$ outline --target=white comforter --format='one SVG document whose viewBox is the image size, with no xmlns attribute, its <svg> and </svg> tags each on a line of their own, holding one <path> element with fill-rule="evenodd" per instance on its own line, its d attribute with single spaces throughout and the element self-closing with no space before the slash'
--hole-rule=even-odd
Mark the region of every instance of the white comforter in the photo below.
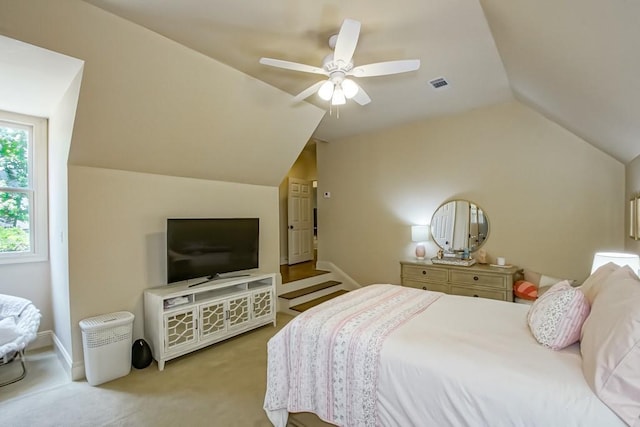
<svg viewBox="0 0 640 427">
<path fill-rule="evenodd" d="M 434 303 L 389 334 L 384 341 L 377 358 L 376 411 L 377 424 L 383 426 L 492 426 L 572 426 L 581 427 L 624 426 L 623 422 L 598 399 L 588 386 L 582 374 L 580 354 L 578 344 L 558 352 L 540 346 L 530 334 L 526 321 L 527 305 L 458 296 L 442 295 Z M 287 410 L 293 410 L 285 404 L 280 408 L 267 406 L 269 395 L 265 400 L 265 409 L 275 426 L 286 425 Z M 296 348 L 288 347 L 286 352 L 296 352 Z M 313 403 L 314 396 L 306 396 Z M 295 410 L 315 410 L 299 408 Z"/>
</svg>

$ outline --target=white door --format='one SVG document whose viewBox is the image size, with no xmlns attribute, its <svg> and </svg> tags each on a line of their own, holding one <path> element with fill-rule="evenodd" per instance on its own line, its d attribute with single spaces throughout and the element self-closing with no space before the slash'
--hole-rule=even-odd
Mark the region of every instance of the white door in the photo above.
<svg viewBox="0 0 640 427">
<path fill-rule="evenodd" d="M 224 301 L 216 300 L 206 304 L 199 305 L 199 317 L 200 321 L 199 328 L 199 337 L 201 341 L 223 335 L 227 332 L 227 328 L 225 316 L 226 308 Z"/>
<path fill-rule="evenodd" d="M 437 241 L 440 246 L 446 249 L 451 249 L 453 245 L 453 234 L 455 222 L 455 218 L 456 210 L 455 203 L 449 202 L 444 205 L 437 210 L 433 217 L 431 225 L 433 239 Z"/>
<path fill-rule="evenodd" d="M 251 299 L 252 301 L 252 318 L 253 320 L 271 316 L 273 307 L 273 300 L 272 291 L 270 288 L 263 290 L 255 291 L 252 295 Z"/>
<path fill-rule="evenodd" d="M 251 319 L 250 306 L 250 297 L 249 293 L 244 295 L 238 296 L 227 300 L 227 318 L 228 330 L 231 331 L 235 329 L 244 327 Z"/>
<path fill-rule="evenodd" d="M 166 353 L 170 352 L 175 348 L 187 345 L 196 341 L 197 337 L 197 311 L 192 307 L 186 309 L 165 314 L 164 317 L 164 330 L 165 332 L 164 347 Z"/>
<path fill-rule="evenodd" d="M 313 231 L 312 208 L 312 182 L 296 178 L 289 178 L 288 185 L 288 265 L 295 264 L 313 259 Z"/>
</svg>

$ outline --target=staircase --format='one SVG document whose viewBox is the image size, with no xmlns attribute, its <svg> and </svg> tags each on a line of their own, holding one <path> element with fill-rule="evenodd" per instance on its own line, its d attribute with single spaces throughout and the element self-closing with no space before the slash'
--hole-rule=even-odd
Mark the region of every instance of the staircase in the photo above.
<svg viewBox="0 0 640 427">
<path fill-rule="evenodd" d="M 335 274 L 329 271 L 314 270 L 309 271 L 308 277 L 300 278 L 300 274 L 295 277 L 299 280 L 290 281 L 285 283 L 286 277 L 283 273 L 283 283 L 278 293 L 279 311 L 294 315 L 294 316 L 315 306 L 345 293 L 348 292 L 341 281 L 336 280 Z"/>
</svg>

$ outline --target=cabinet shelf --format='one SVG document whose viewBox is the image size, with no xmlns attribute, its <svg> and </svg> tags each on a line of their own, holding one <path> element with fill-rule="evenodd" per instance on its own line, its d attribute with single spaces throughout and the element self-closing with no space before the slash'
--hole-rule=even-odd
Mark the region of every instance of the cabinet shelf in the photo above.
<svg viewBox="0 0 640 427">
<path fill-rule="evenodd" d="M 220 288 L 207 290 L 194 294 L 195 302 L 199 303 L 217 299 L 236 294 L 240 293 L 247 292 L 247 287 L 242 284 Z"/>
<path fill-rule="evenodd" d="M 163 370 L 166 361 L 272 322 L 275 327 L 275 274 L 255 274 L 248 277 L 228 278 L 204 283 L 196 287 L 185 285 L 146 289 L 144 293 L 145 338 L 150 344 L 153 357 L 158 363 L 159 370 Z"/>
</svg>

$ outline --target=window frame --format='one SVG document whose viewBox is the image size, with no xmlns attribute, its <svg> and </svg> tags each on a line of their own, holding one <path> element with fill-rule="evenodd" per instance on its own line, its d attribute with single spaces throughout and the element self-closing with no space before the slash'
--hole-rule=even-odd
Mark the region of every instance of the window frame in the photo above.
<svg viewBox="0 0 640 427">
<path fill-rule="evenodd" d="M 31 137 L 28 148 L 28 158 L 29 184 L 27 189 L 15 189 L 16 192 L 23 192 L 29 193 L 30 252 L 5 253 L 0 253 L 0 265 L 30 262 L 42 262 L 48 260 L 49 245 L 48 234 L 48 189 L 47 168 L 48 164 L 47 119 L 15 113 L 0 110 L 0 125 L 9 127 L 30 128 Z M 13 186 L 2 190 L 12 190 Z"/>
</svg>

